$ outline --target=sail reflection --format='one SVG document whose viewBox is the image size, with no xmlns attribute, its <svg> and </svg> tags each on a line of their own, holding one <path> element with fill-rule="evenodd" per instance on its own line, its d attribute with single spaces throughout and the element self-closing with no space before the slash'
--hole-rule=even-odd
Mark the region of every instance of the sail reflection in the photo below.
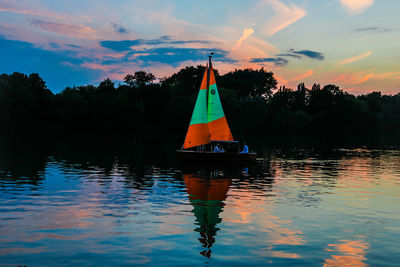
<svg viewBox="0 0 400 267">
<path fill-rule="evenodd" d="M 189 195 L 189 200 L 193 206 L 193 210 L 198 226 L 194 231 L 199 232 L 200 236 L 199 240 L 205 249 L 199 253 L 209 258 L 211 257 L 211 247 L 216 242 L 215 238 L 219 229 L 217 226 L 222 220 L 220 214 L 223 210 L 231 182 L 231 179 L 218 177 L 218 171 L 202 171 L 195 174 L 183 174 L 186 188 Z"/>
</svg>

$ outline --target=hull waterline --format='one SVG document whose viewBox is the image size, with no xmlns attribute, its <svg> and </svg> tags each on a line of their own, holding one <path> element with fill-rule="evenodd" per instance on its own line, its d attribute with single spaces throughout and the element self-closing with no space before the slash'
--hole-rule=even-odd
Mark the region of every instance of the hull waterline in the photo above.
<svg viewBox="0 0 400 267">
<path fill-rule="evenodd" d="M 257 153 L 222 153 L 203 151 L 194 151 L 176 150 L 177 158 L 181 161 L 214 162 L 252 162 L 256 161 L 257 157 Z"/>
</svg>

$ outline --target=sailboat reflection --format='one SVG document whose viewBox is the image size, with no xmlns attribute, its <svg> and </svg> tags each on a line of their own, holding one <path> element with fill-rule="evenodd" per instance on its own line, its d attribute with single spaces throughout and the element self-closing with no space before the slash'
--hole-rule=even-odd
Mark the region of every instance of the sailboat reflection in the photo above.
<svg viewBox="0 0 400 267">
<path fill-rule="evenodd" d="M 215 242 L 215 238 L 219 229 L 217 226 L 222 220 L 219 215 L 223 210 L 225 200 L 231 183 L 231 179 L 219 177 L 218 175 L 218 171 L 209 171 L 204 171 L 194 174 L 184 174 L 184 179 L 190 201 L 194 208 L 193 210 L 198 226 L 194 231 L 199 232 L 200 236 L 199 240 L 205 249 L 199 253 L 209 258 L 211 257 L 211 247 Z"/>
</svg>

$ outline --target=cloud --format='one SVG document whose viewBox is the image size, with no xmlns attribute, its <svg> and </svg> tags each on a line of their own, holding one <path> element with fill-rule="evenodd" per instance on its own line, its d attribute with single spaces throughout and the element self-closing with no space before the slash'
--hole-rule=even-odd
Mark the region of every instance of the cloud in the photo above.
<svg viewBox="0 0 400 267">
<path fill-rule="evenodd" d="M 314 74 L 314 71 L 313 70 L 309 70 L 305 73 L 292 78 L 291 80 L 294 81 L 302 80 Z"/>
<path fill-rule="evenodd" d="M 88 68 L 94 70 L 100 70 L 104 72 L 108 72 L 112 70 L 112 68 L 110 66 L 102 64 L 96 63 L 84 63 L 80 65 L 83 67 Z"/>
<path fill-rule="evenodd" d="M 129 31 L 125 28 L 122 26 L 115 23 L 111 22 L 112 27 L 114 28 L 115 32 L 122 34 L 127 34 Z"/>
<path fill-rule="evenodd" d="M 271 5 L 275 12 L 274 16 L 273 16 L 265 22 L 263 29 L 261 31 L 268 36 L 270 36 L 278 32 L 296 22 L 302 18 L 306 15 L 306 11 L 292 3 L 290 5 L 286 5 L 278 0 L 264 0 L 265 3 L 269 3 Z"/>
<path fill-rule="evenodd" d="M 112 79 L 121 81 L 126 73 L 131 73 L 138 70 L 145 70 L 153 73 L 158 77 L 162 77 L 171 75 L 179 69 L 189 65 L 205 64 L 207 57 L 211 51 L 215 52 L 214 57 L 213 55 L 214 62 L 218 62 L 217 67 L 220 72 L 226 65 L 228 70 L 232 70 L 232 64 L 236 63 L 235 60 L 228 57 L 228 51 L 217 49 L 171 47 L 157 47 L 155 48 L 138 49 L 127 52 L 120 53 L 121 57 L 114 57 L 104 56 L 93 62 L 87 61 L 80 65 L 80 66 L 100 72 L 103 79 L 109 77 Z"/>
<path fill-rule="evenodd" d="M 361 13 L 364 11 L 374 3 L 374 0 L 341 0 L 341 4 L 346 8 L 349 13 L 353 15 Z"/>
<path fill-rule="evenodd" d="M 168 35 L 164 35 L 159 37 L 161 38 L 160 39 L 167 41 L 172 40 L 172 37 Z"/>
<path fill-rule="evenodd" d="M 50 42 L 49 45 L 51 48 L 55 48 L 56 49 L 60 48 L 59 44 L 52 42 Z"/>
<path fill-rule="evenodd" d="M 276 66 L 286 66 L 288 64 L 288 60 L 287 60 L 283 58 L 277 57 L 279 58 L 253 58 L 249 61 L 252 63 L 272 63 Z"/>
<path fill-rule="evenodd" d="M 330 82 L 340 82 L 351 85 L 357 85 L 362 84 L 372 79 L 377 80 L 387 80 L 396 79 L 396 78 L 400 73 L 398 72 L 386 72 L 382 73 L 368 72 L 364 72 L 356 71 L 354 72 L 336 73 L 335 72 L 334 77 L 330 78 Z"/>
<path fill-rule="evenodd" d="M 228 57 L 228 51 L 216 48 L 194 48 L 172 47 L 152 47 L 154 48 L 132 49 L 123 56 L 119 58 L 114 58 L 104 57 L 99 63 L 106 65 L 114 65 L 118 66 L 119 64 L 132 63 L 144 67 L 153 67 L 162 64 L 177 67 L 184 62 L 203 62 L 207 59 L 210 52 L 214 52 L 213 60 L 216 62 L 224 62 L 235 63 L 236 61 Z"/>
<path fill-rule="evenodd" d="M 396 30 L 397 29 L 390 28 L 379 26 L 373 26 L 375 27 L 370 27 L 358 28 L 353 31 L 358 32 L 376 33 L 379 33 L 392 32 Z"/>
<path fill-rule="evenodd" d="M 275 78 L 279 83 L 280 84 L 284 85 L 288 84 L 288 81 L 281 77 L 275 74 L 274 76 Z"/>
<path fill-rule="evenodd" d="M 98 77 L 99 73 L 91 70 L 80 67 L 79 65 L 83 63 L 82 59 L 71 57 L 67 52 L 58 50 L 54 51 L 50 51 L 40 48 L 35 47 L 34 44 L 27 42 L 3 39 L 0 38 L 0 49 L 2 52 L 2 59 L 0 62 L 0 69 L 5 73 L 12 73 L 16 71 L 24 73 L 39 73 L 41 77 L 45 80 L 48 86 L 53 92 L 57 92 L 63 89 L 67 86 L 84 84 Z"/>
<path fill-rule="evenodd" d="M 179 66 L 182 62 L 187 61 L 203 61 L 209 56 L 210 52 L 214 52 L 213 60 L 216 62 L 218 61 L 223 62 L 235 62 L 235 60 L 228 58 L 228 52 L 220 49 L 215 48 L 211 49 L 207 48 L 191 48 L 169 47 L 161 47 L 129 52 L 127 56 L 132 55 L 134 60 L 143 62 L 143 66 L 148 66 L 153 64 L 157 64 L 157 62 L 170 65 L 175 67 Z"/>
<path fill-rule="evenodd" d="M 57 13 L 43 7 L 43 5 L 31 0 L 21 0 L 17 1 L 13 0 L 0 0 L 0 12 L 5 12 L 23 15 L 30 16 L 52 19 L 70 19 L 70 16 L 65 15 L 65 13 Z M 74 20 L 78 19 L 78 17 L 74 17 Z"/>
<path fill-rule="evenodd" d="M 94 30 L 87 26 L 79 25 L 74 25 L 59 23 L 45 21 L 37 19 L 32 19 L 31 23 L 32 25 L 45 31 L 51 32 L 72 37 L 81 38 L 87 38 L 92 36 L 96 33 L 95 32 Z"/>
<path fill-rule="evenodd" d="M 101 48 L 102 47 L 107 48 L 119 52 L 132 50 L 132 48 L 131 47 L 143 45 L 160 45 L 164 44 L 173 45 L 188 44 L 193 43 L 208 44 L 212 42 L 200 40 L 178 41 L 173 41 L 170 36 L 161 36 L 160 38 L 154 39 L 146 39 L 124 40 L 116 41 L 110 40 L 106 40 L 100 41 Z"/>
<path fill-rule="evenodd" d="M 242 43 L 245 40 L 252 34 L 254 33 L 254 29 L 250 28 L 245 28 L 243 31 L 242 35 L 232 49 L 232 50 L 236 50 Z"/>
<path fill-rule="evenodd" d="M 65 44 L 66 46 L 74 48 L 80 48 L 82 47 L 77 45 L 71 44 Z"/>
<path fill-rule="evenodd" d="M 127 51 L 131 50 L 131 46 L 136 46 L 144 43 L 146 41 L 142 39 L 138 39 L 136 40 L 126 40 L 116 41 L 108 40 L 100 41 L 100 46 L 106 48 L 116 51 L 120 52 L 123 51 Z"/>
<path fill-rule="evenodd" d="M 379 74 L 374 73 L 370 73 L 363 76 L 359 79 L 358 80 L 356 79 L 348 83 L 353 84 L 361 84 L 371 79 L 388 79 L 392 78 L 396 75 L 398 75 L 398 73 L 394 72 L 391 72 L 387 73 L 377 73 Z"/>
<path fill-rule="evenodd" d="M 369 51 L 362 53 L 362 54 L 345 59 L 339 62 L 338 64 L 341 65 L 347 64 L 361 60 L 365 58 L 366 58 L 372 54 L 372 52 L 370 51 Z"/>
<path fill-rule="evenodd" d="M 301 56 L 293 54 L 278 54 L 275 56 L 284 57 L 293 57 L 299 59 L 301 58 Z"/>
<path fill-rule="evenodd" d="M 355 80 L 348 83 L 353 84 L 355 85 L 358 84 L 361 84 L 365 82 L 374 77 L 375 77 L 375 74 L 374 73 L 370 73 L 370 74 L 365 75 L 358 80 Z"/>
<path fill-rule="evenodd" d="M 50 11 L 41 9 L 38 5 L 35 5 L 35 8 L 27 8 L 27 3 L 22 1 L 12 1 L 12 3 L 8 2 L 7 0 L 4 4 L 4 0 L 2 4 L 0 1 L 0 12 L 7 12 L 17 14 L 34 16 L 49 17 L 55 17 L 59 18 L 63 17 L 59 15 Z"/>
<path fill-rule="evenodd" d="M 29 9 L 24 9 L 13 6 L 8 5 L 3 3 L 0 3 L 0 12 L 6 12 L 19 14 L 28 15 L 38 15 L 38 13 L 33 11 Z"/>
<path fill-rule="evenodd" d="M 297 51 L 293 49 L 292 49 L 287 50 L 291 53 L 299 55 L 301 55 L 314 59 L 323 60 L 325 58 L 322 53 L 314 51 L 308 50 L 301 50 Z"/>
</svg>

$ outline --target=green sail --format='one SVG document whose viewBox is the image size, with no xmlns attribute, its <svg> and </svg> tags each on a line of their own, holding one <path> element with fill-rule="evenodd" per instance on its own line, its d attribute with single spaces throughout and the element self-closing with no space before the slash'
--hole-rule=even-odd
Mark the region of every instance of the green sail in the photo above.
<svg viewBox="0 0 400 267">
<path fill-rule="evenodd" d="M 221 118 L 225 116 L 220 99 L 216 83 L 210 85 L 208 93 L 208 113 L 207 111 L 208 122 L 211 122 Z"/>
</svg>

